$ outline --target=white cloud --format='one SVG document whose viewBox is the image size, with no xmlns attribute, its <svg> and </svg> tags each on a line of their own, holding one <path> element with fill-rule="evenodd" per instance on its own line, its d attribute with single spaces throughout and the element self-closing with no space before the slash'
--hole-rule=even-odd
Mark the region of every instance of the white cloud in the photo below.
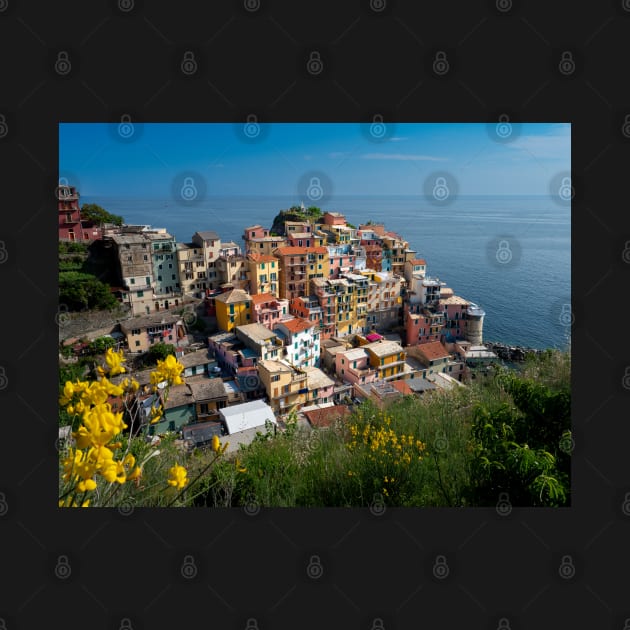
<svg viewBox="0 0 630 630">
<path fill-rule="evenodd" d="M 352 154 L 349 152 L 338 151 L 336 152 L 330 152 L 327 156 L 331 159 L 341 159 L 349 156 Z"/>
<path fill-rule="evenodd" d="M 381 160 L 415 161 L 445 161 L 449 158 L 428 155 L 416 154 L 407 154 L 371 153 L 361 155 L 362 159 Z"/>
<path fill-rule="evenodd" d="M 571 155 L 571 132 L 570 125 L 566 124 L 552 126 L 551 132 L 544 135 L 540 134 L 536 135 L 535 134 L 525 135 L 515 138 L 513 142 L 506 143 L 504 146 L 521 150 L 526 151 L 538 159 L 570 159 Z"/>
</svg>

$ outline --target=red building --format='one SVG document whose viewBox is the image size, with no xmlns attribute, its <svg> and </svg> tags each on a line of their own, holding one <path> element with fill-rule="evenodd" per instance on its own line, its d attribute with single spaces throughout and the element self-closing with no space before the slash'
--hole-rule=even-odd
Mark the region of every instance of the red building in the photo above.
<svg viewBox="0 0 630 630">
<path fill-rule="evenodd" d="M 79 200 L 79 194 L 74 186 L 64 185 L 60 184 L 57 188 L 58 210 L 58 222 L 59 240 L 72 241 L 82 241 L 86 240 L 84 236 L 80 213 Z"/>
<path fill-rule="evenodd" d="M 64 241 L 76 241 L 89 242 L 95 240 L 101 239 L 103 235 L 101 227 L 90 221 L 82 220 L 79 202 L 79 194 L 75 187 L 65 184 L 60 184 L 57 188 L 58 210 L 58 239 Z"/>
</svg>

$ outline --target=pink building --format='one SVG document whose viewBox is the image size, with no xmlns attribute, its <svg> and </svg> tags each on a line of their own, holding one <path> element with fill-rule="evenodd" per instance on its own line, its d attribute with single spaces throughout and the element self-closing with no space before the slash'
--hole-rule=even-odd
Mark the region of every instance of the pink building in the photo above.
<svg viewBox="0 0 630 630">
<path fill-rule="evenodd" d="M 415 345 L 439 341 L 441 337 L 444 325 L 444 314 L 439 310 L 418 304 L 406 304 L 404 308 L 405 333 L 406 345 Z"/>
<path fill-rule="evenodd" d="M 263 227 L 259 225 L 254 225 L 245 228 L 243 238 L 246 241 L 257 238 L 264 238 L 269 236 L 269 229 Z"/>
<path fill-rule="evenodd" d="M 264 293 L 260 294 L 251 294 L 252 304 L 252 322 L 261 324 L 270 330 L 279 323 L 291 317 L 289 310 L 289 300 L 277 298 L 273 293 Z"/>
<path fill-rule="evenodd" d="M 335 356 L 335 374 L 344 381 L 353 384 L 360 384 L 373 382 L 376 378 L 377 374 L 376 370 L 370 367 L 369 356 L 368 352 L 364 349 L 360 347 L 348 350 L 344 352 L 338 352 Z"/>
<path fill-rule="evenodd" d="M 346 219 L 344 215 L 340 213 L 336 212 L 325 212 L 323 216 L 323 220 L 324 224 L 329 225 L 342 225 L 342 226 L 346 224 Z"/>
<path fill-rule="evenodd" d="M 342 247 L 328 247 L 329 263 L 329 278 L 334 279 L 339 278 L 341 274 L 353 272 L 355 265 L 355 255 L 349 251 L 344 252 Z"/>
<path fill-rule="evenodd" d="M 333 402 L 334 388 L 334 381 L 318 368 L 310 366 L 306 366 L 302 368 L 307 375 L 307 385 L 308 391 L 306 404 L 324 404 Z"/>
</svg>

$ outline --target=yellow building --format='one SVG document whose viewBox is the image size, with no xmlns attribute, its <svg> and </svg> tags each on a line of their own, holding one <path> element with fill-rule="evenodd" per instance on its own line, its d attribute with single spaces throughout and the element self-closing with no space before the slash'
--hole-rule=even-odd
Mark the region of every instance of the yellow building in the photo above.
<svg viewBox="0 0 630 630">
<path fill-rule="evenodd" d="M 370 366 L 377 370 L 377 379 L 386 380 L 394 380 L 398 378 L 405 378 L 409 370 L 405 364 L 406 353 L 402 347 L 397 342 L 386 340 L 382 340 L 360 346 L 367 351 L 369 355 Z"/>
<path fill-rule="evenodd" d="M 265 388 L 270 406 L 275 412 L 286 413 L 293 407 L 303 405 L 307 400 L 308 390 L 307 373 L 290 365 L 283 360 L 259 360 L 257 363 L 258 375 Z"/>
<path fill-rule="evenodd" d="M 278 295 L 279 285 L 279 259 L 274 256 L 254 253 L 248 255 L 247 259 L 249 279 L 249 290 L 251 294 L 273 293 L 274 295 Z"/>
<path fill-rule="evenodd" d="M 214 297 L 215 303 L 217 323 L 220 329 L 227 332 L 231 332 L 236 326 L 252 323 L 252 300 L 250 294 L 240 289 L 235 289 Z"/>
</svg>

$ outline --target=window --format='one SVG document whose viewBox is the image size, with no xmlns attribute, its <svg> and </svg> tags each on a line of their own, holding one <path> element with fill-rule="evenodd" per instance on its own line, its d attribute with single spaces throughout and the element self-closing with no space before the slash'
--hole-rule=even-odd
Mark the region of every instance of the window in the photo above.
<svg viewBox="0 0 630 630">
<path fill-rule="evenodd" d="M 144 261 L 148 261 L 148 256 L 146 255 L 144 255 L 143 258 Z"/>
<path fill-rule="evenodd" d="M 143 291 L 137 291 L 137 297 L 141 298 L 142 296 L 143 298 Z"/>
<path fill-rule="evenodd" d="M 146 283 L 146 285 L 150 285 L 151 281 L 150 283 L 150 277 L 145 277 Z"/>
<path fill-rule="evenodd" d="M 162 276 L 160 275 L 158 275 L 158 281 L 161 281 L 162 280 Z"/>
<path fill-rule="evenodd" d="M 173 266 L 172 263 L 169 263 L 169 267 L 171 270 Z"/>
<path fill-rule="evenodd" d="M 140 341 L 138 340 L 135 341 L 135 345 L 136 347 L 140 346 Z"/>
<path fill-rule="evenodd" d="M 280 380 L 280 375 L 273 375 L 271 378 L 271 382 L 276 382 Z"/>
</svg>

